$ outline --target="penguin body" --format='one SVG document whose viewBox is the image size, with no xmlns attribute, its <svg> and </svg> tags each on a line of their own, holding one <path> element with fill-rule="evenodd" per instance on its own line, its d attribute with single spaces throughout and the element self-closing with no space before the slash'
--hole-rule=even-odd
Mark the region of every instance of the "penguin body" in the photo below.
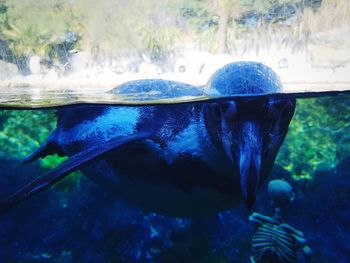
<svg viewBox="0 0 350 263">
<path fill-rule="evenodd" d="M 278 77 L 271 69 L 259 63 L 242 62 L 229 64 L 216 72 L 208 83 L 206 88 L 224 96 L 240 95 L 236 98 L 228 98 L 179 104 L 125 106 L 109 105 L 76 105 L 60 109 L 57 114 L 57 127 L 42 146 L 25 160 L 32 161 L 53 154 L 68 156 L 68 160 L 46 175 L 31 183 L 16 193 L 0 206 L 0 210 L 5 210 L 34 194 L 46 189 L 75 170 L 80 169 L 84 174 L 121 199 L 134 204 L 147 211 L 178 217 L 192 217 L 212 214 L 229 208 L 243 200 L 249 209 L 253 206 L 257 189 L 267 178 L 271 170 L 279 148 L 283 141 L 295 109 L 295 99 L 272 96 L 253 97 L 255 95 L 279 93 L 281 86 Z M 110 92 L 133 92 L 137 94 L 154 86 L 160 88 L 172 86 L 172 91 L 179 91 L 190 86 L 176 82 L 157 80 L 131 81 Z M 199 89 L 189 87 L 192 95 Z"/>
</svg>

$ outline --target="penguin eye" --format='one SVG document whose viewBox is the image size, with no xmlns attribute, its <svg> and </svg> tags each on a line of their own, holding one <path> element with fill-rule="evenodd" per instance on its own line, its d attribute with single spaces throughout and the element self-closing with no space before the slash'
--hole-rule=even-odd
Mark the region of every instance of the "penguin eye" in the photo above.
<svg viewBox="0 0 350 263">
<path fill-rule="evenodd" d="M 236 104 L 234 101 L 229 101 L 231 102 L 224 103 L 223 106 L 223 110 L 225 118 L 229 121 L 233 121 L 237 111 Z"/>
<path fill-rule="evenodd" d="M 221 115 L 222 113 L 221 108 L 219 103 L 213 103 L 211 104 L 210 105 L 210 109 L 211 117 L 216 121 L 220 121 L 221 119 Z"/>
<path fill-rule="evenodd" d="M 277 120 L 279 118 L 280 112 L 279 105 L 280 107 L 280 101 L 278 99 L 272 98 L 268 100 L 267 105 L 267 109 L 268 119 L 273 120 Z"/>
<path fill-rule="evenodd" d="M 293 101 L 289 101 L 291 100 L 287 101 L 283 104 L 283 108 L 281 110 L 282 115 L 293 115 L 294 111 L 295 104 L 293 104 Z"/>
<path fill-rule="evenodd" d="M 280 122 L 279 120 L 271 124 L 270 128 L 269 135 L 273 137 L 281 135 L 280 134 Z"/>
<path fill-rule="evenodd" d="M 268 119 L 272 120 L 285 119 L 290 119 L 293 114 L 295 105 L 295 103 L 293 103 L 293 100 L 279 99 L 270 99 L 267 104 Z"/>
<path fill-rule="evenodd" d="M 280 136 L 284 129 L 287 127 L 294 110 L 293 102 L 288 100 L 279 99 L 279 100 L 275 99 L 270 104 L 268 108 L 268 116 L 271 123 L 270 131 L 270 135 L 275 136 Z"/>
</svg>

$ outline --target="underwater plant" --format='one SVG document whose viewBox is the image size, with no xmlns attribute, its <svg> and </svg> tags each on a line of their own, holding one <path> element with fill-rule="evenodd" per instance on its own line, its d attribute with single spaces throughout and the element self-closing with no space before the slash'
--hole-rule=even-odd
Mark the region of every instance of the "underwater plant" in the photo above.
<svg viewBox="0 0 350 263">
<path fill-rule="evenodd" d="M 350 121 L 350 101 L 345 97 L 329 97 L 327 98 L 316 98 L 297 101 L 296 112 L 293 118 L 284 144 L 281 148 L 276 162 L 291 173 L 294 179 L 312 179 L 312 173 L 318 169 L 331 169 L 340 161 L 339 158 L 344 158 L 350 154 L 350 145 L 343 142 L 349 141 L 349 136 L 343 131 L 350 128 L 349 119 Z"/>
<path fill-rule="evenodd" d="M 44 111 L 34 110 L 22 111 L 0 110 L 0 146 L 1 144 L 0 158 L 21 159 L 28 155 L 48 136 L 52 129 L 54 129 L 56 123 L 53 111 Z"/>
<path fill-rule="evenodd" d="M 36 148 L 40 145 L 54 128 L 56 124 L 54 110 L 27 110 L 23 111 L 15 110 L 0 110 L 0 159 L 12 159 L 21 161 L 31 153 Z M 48 170 L 54 168 L 63 161 L 67 159 L 67 157 L 61 157 L 57 155 L 53 155 L 40 160 L 40 165 L 43 169 Z M 55 188 L 61 191 L 67 191 L 70 187 L 77 179 L 77 173 L 63 183 L 57 185 Z"/>
</svg>

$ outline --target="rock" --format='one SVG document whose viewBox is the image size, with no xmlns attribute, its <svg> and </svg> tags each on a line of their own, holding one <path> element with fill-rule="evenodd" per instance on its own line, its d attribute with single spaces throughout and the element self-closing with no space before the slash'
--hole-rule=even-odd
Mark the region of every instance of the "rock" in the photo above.
<svg viewBox="0 0 350 263">
<path fill-rule="evenodd" d="M 274 206 L 278 208 L 284 208 L 288 205 L 294 200 L 295 195 L 292 187 L 287 181 L 278 179 L 274 179 L 276 180 L 271 180 L 268 184 L 268 191 L 272 200 L 273 200 Z"/>
</svg>

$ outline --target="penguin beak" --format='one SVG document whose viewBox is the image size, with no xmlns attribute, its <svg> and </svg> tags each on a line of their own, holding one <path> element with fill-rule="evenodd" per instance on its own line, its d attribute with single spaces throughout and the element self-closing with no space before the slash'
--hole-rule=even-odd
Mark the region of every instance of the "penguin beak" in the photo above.
<svg viewBox="0 0 350 263">
<path fill-rule="evenodd" d="M 262 150 L 262 143 L 261 130 L 258 124 L 253 121 L 247 121 L 242 124 L 240 131 L 240 133 L 232 132 L 232 129 L 226 120 L 221 122 L 221 140 L 224 151 L 228 159 L 229 159 L 236 165 L 238 174 L 239 172 L 241 191 L 242 195 L 248 209 L 250 210 L 254 204 L 256 192 L 259 184 L 261 170 Z"/>
<path fill-rule="evenodd" d="M 240 143 L 238 149 L 238 153 L 237 160 L 239 164 L 240 182 L 241 189 L 242 195 L 247 207 L 249 210 L 253 207 L 255 200 L 256 193 L 259 183 L 260 175 L 261 171 L 262 141 L 261 134 L 259 127 L 256 123 L 252 122 L 246 122 L 243 126 L 242 131 L 242 135 Z"/>
</svg>

